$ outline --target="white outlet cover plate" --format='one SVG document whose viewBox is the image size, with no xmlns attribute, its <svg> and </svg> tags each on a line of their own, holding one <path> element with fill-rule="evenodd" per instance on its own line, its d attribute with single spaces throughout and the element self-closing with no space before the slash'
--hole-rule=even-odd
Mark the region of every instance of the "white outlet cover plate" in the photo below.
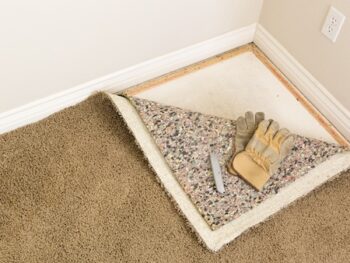
<svg viewBox="0 0 350 263">
<path fill-rule="evenodd" d="M 333 42 L 336 42 L 336 40 L 340 32 L 346 18 L 341 12 L 332 6 L 331 7 L 328 13 L 321 32 L 328 38 Z"/>
</svg>

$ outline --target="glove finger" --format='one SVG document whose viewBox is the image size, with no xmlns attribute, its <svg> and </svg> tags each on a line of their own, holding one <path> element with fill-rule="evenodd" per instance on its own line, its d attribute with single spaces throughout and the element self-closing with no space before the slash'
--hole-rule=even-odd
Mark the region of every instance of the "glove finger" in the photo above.
<svg viewBox="0 0 350 263">
<path fill-rule="evenodd" d="M 237 120 L 237 129 L 238 131 L 242 130 L 246 130 L 248 128 L 244 117 L 240 116 Z"/>
<path fill-rule="evenodd" d="M 256 133 L 260 135 L 264 135 L 266 132 L 270 124 L 270 121 L 268 120 L 264 120 L 260 122 L 256 131 Z"/>
<path fill-rule="evenodd" d="M 288 155 L 292 148 L 294 144 L 295 138 L 291 133 L 290 135 L 288 135 L 282 143 L 280 150 L 281 155 L 281 159 Z"/>
<path fill-rule="evenodd" d="M 248 110 L 245 114 L 245 118 L 247 125 L 248 129 L 256 127 L 255 126 L 254 116 L 253 112 L 249 111 Z"/>
<path fill-rule="evenodd" d="M 262 112 L 257 112 L 255 115 L 255 124 L 257 125 L 262 121 L 265 119 L 265 114 Z"/>
<path fill-rule="evenodd" d="M 288 129 L 284 128 L 282 129 L 281 129 L 277 132 L 273 138 L 274 144 L 277 145 L 281 145 L 282 142 L 286 139 L 289 134 L 290 136 L 290 133 Z"/>
<path fill-rule="evenodd" d="M 265 137 L 268 138 L 269 141 L 271 141 L 275 135 L 278 130 L 279 130 L 279 126 L 278 122 L 272 120 L 265 134 Z"/>
</svg>

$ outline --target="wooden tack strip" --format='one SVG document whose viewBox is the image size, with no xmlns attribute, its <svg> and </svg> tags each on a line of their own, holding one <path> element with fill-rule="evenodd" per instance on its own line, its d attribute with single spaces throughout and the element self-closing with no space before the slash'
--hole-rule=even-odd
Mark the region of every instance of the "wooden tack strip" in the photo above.
<svg viewBox="0 0 350 263">
<path fill-rule="evenodd" d="M 170 81 L 183 76 L 190 73 L 194 72 L 209 66 L 231 58 L 245 52 L 252 51 L 252 43 L 245 45 L 223 53 L 193 64 L 165 74 L 155 78 L 136 85 L 131 87 L 126 90 L 121 92 L 122 93 L 128 96 L 133 96 L 137 94 L 147 90 L 155 87 L 166 82 Z"/>
<path fill-rule="evenodd" d="M 251 50 L 255 55 L 282 83 L 291 93 L 303 106 L 326 130 L 340 145 L 346 146 L 350 146 L 350 142 L 331 124 L 329 120 L 322 115 L 315 107 L 314 105 L 310 103 L 302 93 L 288 80 L 285 76 L 267 57 L 255 44 L 251 44 Z"/>
</svg>

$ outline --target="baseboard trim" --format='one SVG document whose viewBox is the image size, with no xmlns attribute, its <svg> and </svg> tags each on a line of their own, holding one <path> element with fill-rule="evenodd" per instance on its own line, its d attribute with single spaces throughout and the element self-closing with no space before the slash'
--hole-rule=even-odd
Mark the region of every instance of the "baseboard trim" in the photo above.
<svg viewBox="0 0 350 263">
<path fill-rule="evenodd" d="M 4 112 L 0 114 L 0 134 L 40 120 L 62 109 L 82 101 L 95 92 L 100 91 L 117 92 L 125 89 L 129 87 L 159 76 L 169 72 L 189 65 L 227 51 L 249 43 L 253 41 L 256 27 L 256 23 L 252 25 L 235 30 L 197 44 L 182 49 L 156 58 L 152 59 L 103 77 L 50 96 L 41 99 L 9 111 Z"/>
<path fill-rule="evenodd" d="M 327 118 L 340 133 L 342 133 L 350 142 L 350 113 L 338 100 L 334 98 L 320 82 L 314 77 L 279 43 L 262 25 L 258 24 L 256 29 L 256 33 L 254 38 L 254 42 L 292 83 L 296 86 L 303 95 Z"/>
</svg>

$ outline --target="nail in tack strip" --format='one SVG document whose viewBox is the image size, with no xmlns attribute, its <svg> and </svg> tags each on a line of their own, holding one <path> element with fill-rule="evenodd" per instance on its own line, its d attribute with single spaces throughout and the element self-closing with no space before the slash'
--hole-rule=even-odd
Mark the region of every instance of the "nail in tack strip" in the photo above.
<svg viewBox="0 0 350 263">
<path fill-rule="evenodd" d="M 210 153 L 210 157 L 211 165 L 213 173 L 216 186 L 217 191 L 220 193 L 224 193 L 225 189 L 224 188 L 222 176 L 220 166 L 216 154 L 212 153 Z"/>
</svg>

